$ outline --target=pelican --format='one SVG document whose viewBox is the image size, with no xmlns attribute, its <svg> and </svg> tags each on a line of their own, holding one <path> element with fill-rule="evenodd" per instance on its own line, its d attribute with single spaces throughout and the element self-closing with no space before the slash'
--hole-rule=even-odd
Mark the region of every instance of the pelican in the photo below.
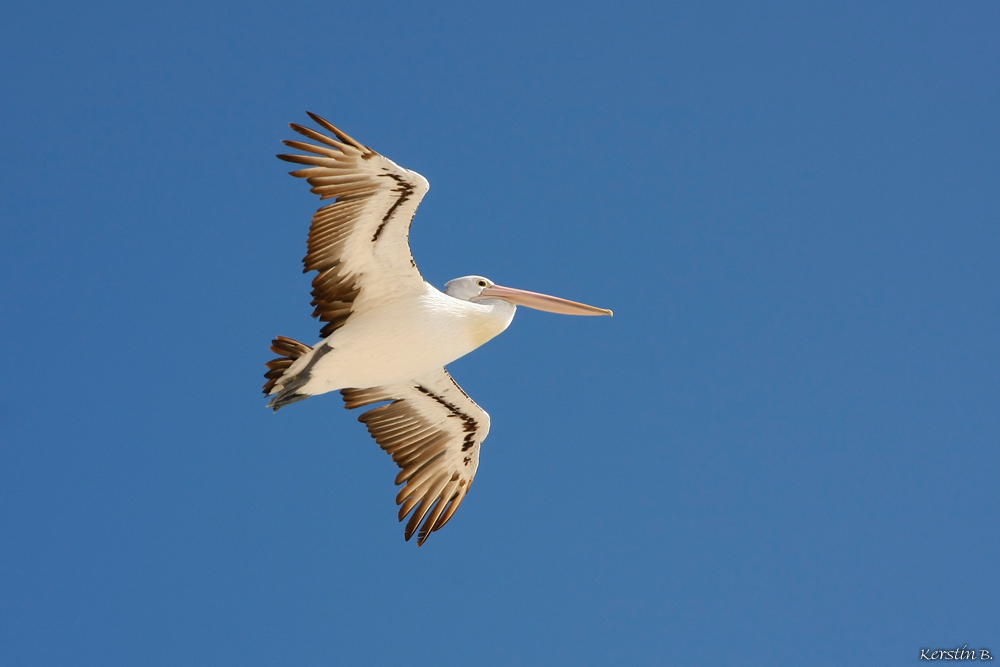
<svg viewBox="0 0 1000 667">
<path fill-rule="evenodd" d="M 325 323 L 315 347 L 278 335 L 270 348 L 279 357 L 267 363 L 264 390 L 274 411 L 316 395 L 339 390 L 348 409 L 384 403 L 359 415 L 372 437 L 401 469 L 394 483 L 403 486 L 396 497 L 400 522 L 412 513 L 403 533 L 407 541 L 416 533 L 418 546 L 453 517 L 469 490 L 478 468 L 480 449 L 490 429 L 490 416 L 453 381 L 445 366 L 489 341 L 509 327 L 518 305 L 554 313 L 590 316 L 612 315 L 612 311 L 538 293 L 501 286 L 482 276 L 466 276 L 449 281 L 443 293 L 424 280 L 412 257 L 408 239 L 412 217 L 429 188 L 428 181 L 351 138 L 325 119 L 309 112 L 311 118 L 330 135 L 292 122 L 291 129 L 316 143 L 286 140 L 284 145 L 309 154 L 278 154 L 281 160 L 306 166 L 290 174 L 307 180 L 319 198 L 336 200 L 313 214 L 303 272 L 317 271 L 312 281 L 313 316 Z"/>
</svg>

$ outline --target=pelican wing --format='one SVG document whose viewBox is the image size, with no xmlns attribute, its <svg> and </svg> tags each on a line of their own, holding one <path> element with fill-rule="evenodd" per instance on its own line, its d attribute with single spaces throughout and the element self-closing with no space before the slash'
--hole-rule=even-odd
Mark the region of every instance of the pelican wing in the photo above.
<svg viewBox="0 0 1000 667">
<path fill-rule="evenodd" d="M 306 179 L 321 199 L 336 199 L 333 203 L 319 209 L 313 216 L 308 241 L 308 252 L 304 260 L 304 273 L 314 270 L 319 273 L 313 280 L 313 316 L 326 323 L 321 330 L 321 337 L 327 337 L 346 322 L 350 315 L 385 297 L 423 289 L 423 280 L 413 260 L 408 241 L 409 228 L 417 207 L 429 188 L 427 180 L 417 173 L 405 169 L 348 136 L 323 118 L 309 112 L 314 121 L 336 137 L 293 123 L 292 129 L 319 144 L 285 140 L 286 146 L 312 154 L 279 155 L 279 159 L 307 166 L 290 174 Z"/>
<path fill-rule="evenodd" d="M 429 535 L 443 526 L 450 520 L 466 496 L 478 468 L 480 448 L 490 429 L 489 416 L 455 382 L 443 368 L 409 382 L 390 386 L 360 389 L 343 389 L 341 393 L 348 409 L 385 401 L 393 402 L 365 412 L 359 417 L 381 448 L 390 454 L 401 470 L 395 484 L 405 484 L 396 497 L 400 522 L 413 511 L 404 531 L 408 541 L 416 531 L 420 547 Z"/>
</svg>

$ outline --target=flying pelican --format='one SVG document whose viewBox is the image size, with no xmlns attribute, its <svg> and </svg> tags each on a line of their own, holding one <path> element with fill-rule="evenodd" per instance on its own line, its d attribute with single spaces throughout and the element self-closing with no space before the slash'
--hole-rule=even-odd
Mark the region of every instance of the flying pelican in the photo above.
<svg viewBox="0 0 1000 667">
<path fill-rule="evenodd" d="M 290 174 L 307 180 L 320 199 L 336 199 L 313 214 L 303 272 L 318 271 L 312 282 L 314 316 L 324 322 L 320 342 L 313 347 L 280 335 L 272 341 L 271 351 L 281 356 L 267 363 L 265 392 L 274 411 L 311 396 L 340 390 L 348 409 L 390 401 L 364 413 L 358 419 L 401 469 L 394 482 L 404 485 L 397 495 L 400 522 L 413 511 L 404 533 L 407 541 L 416 533 L 418 546 L 450 520 L 469 490 L 478 467 L 480 448 L 490 429 L 490 417 L 454 381 L 444 367 L 495 337 L 510 325 L 518 305 L 566 315 L 612 315 L 612 311 L 538 293 L 500 286 L 482 276 L 466 276 L 449 281 L 443 293 L 425 281 L 412 258 L 408 237 L 411 221 L 430 184 L 420 174 L 403 168 L 355 140 L 318 115 L 308 113 L 315 122 L 336 137 L 293 123 L 289 127 L 321 145 L 286 139 L 285 146 L 312 154 L 277 155 L 282 160 L 307 166 Z"/>
</svg>

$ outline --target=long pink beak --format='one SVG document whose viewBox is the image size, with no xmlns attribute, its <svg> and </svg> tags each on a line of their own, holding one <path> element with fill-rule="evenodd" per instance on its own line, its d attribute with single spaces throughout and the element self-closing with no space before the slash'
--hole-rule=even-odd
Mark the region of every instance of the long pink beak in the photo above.
<svg viewBox="0 0 1000 667">
<path fill-rule="evenodd" d="M 539 293 L 495 285 L 482 290 L 478 299 L 489 298 L 500 298 L 514 304 L 548 312 L 568 315 L 591 316 L 613 316 L 613 311 Z"/>
</svg>

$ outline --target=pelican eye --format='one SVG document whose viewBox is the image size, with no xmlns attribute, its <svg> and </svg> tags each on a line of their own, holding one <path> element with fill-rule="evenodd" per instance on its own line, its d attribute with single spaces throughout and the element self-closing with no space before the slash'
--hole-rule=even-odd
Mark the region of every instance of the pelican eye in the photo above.
<svg viewBox="0 0 1000 667">
<path fill-rule="evenodd" d="M 484 280 L 479 280 L 478 282 L 477 280 L 477 285 L 481 287 L 485 287 L 487 286 L 487 282 Z"/>
</svg>

